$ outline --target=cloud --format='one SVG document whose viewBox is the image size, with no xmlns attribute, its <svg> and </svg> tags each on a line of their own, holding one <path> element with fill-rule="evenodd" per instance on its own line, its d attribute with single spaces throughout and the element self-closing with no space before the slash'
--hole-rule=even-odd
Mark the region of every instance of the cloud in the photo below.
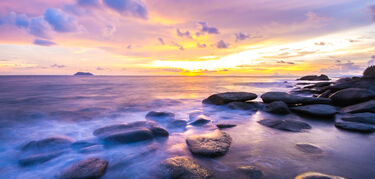
<svg viewBox="0 0 375 179">
<path fill-rule="evenodd" d="M 219 30 L 215 27 L 209 27 L 206 22 L 198 22 L 198 23 L 201 27 L 200 32 L 197 32 L 196 35 L 198 36 L 206 33 L 211 34 L 219 34 Z"/>
<path fill-rule="evenodd" d="M 16 26 L 20 28 L 27 28 L 29 25 L 29 21 L 28 17 L 24 14 L 18 14 L 16 17 L 15 22 Z"/>
<path fill-rule="evenodd" d="M 31 18 L 30 23 L 29 30 L 28 28 L 29 33 L 37 37 L 48 38 L 47 32 L 46 32 L 48 29 L 48 27 L 46 23 L 43 19 L 42 17 L 34 17 L 36 18 Z"/>
<path fill-rule="evenodd" d="M 165 45 L 165 43 L 163 39 L 164 38 L 159 37 L 158 40 L 162 45 Z"/>
<path fill-rule="evenodd" d="M 77 4 L 81 6 L 88 7 L 96 7 L 100 5 L 99 0 L 77 0 Z"/>
<path fill-rule="evenodd" d="M 370 66 L 375 65 L 375 55 L 370 58 L 372 59 L 368 61 L 368 66 Z"/>
<path fill-rule="evenodd" d="M 327 44 L 324 42 L 315 42 L 317 43 L 313 43 L 318 46 L 323 46 Z"/>
<path fill-rule="evenodd" d="M 33 44 L 43 46 L 49 46 L 56 45 L 56 43 L 51 41 L 40 39 L 35 39 L 33 42 Z"/>
<path fill-rule="evenodd" d="M 245 40 L 250 38 L 250 35 L 239 32 L 240 33 L 235 33 L 236 41 L 240 41 Z"/>
<path fill-rule="evenodd" d="M 77 29 L 74 18 L 69 16 L 65 13 L 59 9 L 51 8 L 50 8 L 46 10 L 44 14 L 44 18 L 52 27 L 55 31 L 60 32 L 72 32 L 76 30 Z"/>
<path fill-rule="evenodd" d="M 64 68 L 67 66 L 63 65 L 54 64 L 49 67 L 56 68 L 60 68 L 58 69 Z"/>
<path fill-rule="evenodd" d="M 324 68 L 319 71 L 322 73 L 339 74 L 359 74 L 363 71 L 362 70 L 361 66 L 358 65 L 350 61 L 345 62 L 347 63 L 338 63 L 331 66 L 327 68 Z"/>
<path fill-rule="evenodd" d="M 130 43 L 127 47 L 127 49 L 131 50 L 133 48 L 131 44 Z"/>
<path fill-rule="evenodd" d="M 184 49 L 185 48 L 181 45 L 175 42 L 172 42 L 172 46 L 173 45 L 179 48 L 179 50 L 183 51 Z"/>
<path fill-rule="evenodd" d="M 293 62 L 288 62 L 283 60 L 279 60 L 278 62 L 277 60 L 277 63 L 284 64 L 296 64 Z"/>
<path fill-rule="evenodd" d="M 103 36 L 104 36 L 108 37 L 113 35 L 116 31 L 117 30 L 115 26 L 113 25 L 106 25 L 104 29 L 103 30 Z"/>
<path fill-rule="evenodd" d="M 197 47 L 199 48 L 203 48 L 208 47 L 206 46 L 208 45 L 204 44 L 197 43 Z"/>
<path fill-rule="evenodd" d="M 370 8 L 370 12 L 372 16 L 372 20 L 375 21 L 375 4 L 373 5 L 372 5 L 368 8 Z"/>
<path fill-rule="evenodd" d="M 145 6 L 133 0 L 103 0 L 104 4 L 108 6 L 110 8 L 122 14 L 130 14 L 136 17 L 142 18 L 143 19 L 147 19 L 148 13 L 148 12 Z"/>
<path fill-rule="evenodd" d="M 179 37 L 183 37 L 192 38 L 192 37 L 189 31 L 183 32 L 182 32 L 178 29 L 176 29 L 177 34 Z"/>
<path fill-rule="evenodd" d="M 101 67 L 97 67 L 96 70 L 101 71 L 105 70 L 105 69 Z"/>
<path fill-rule="evenodd" d="M 229 46 L 230 45 L 226 43 L 222 40 L 220 40 L 220 41 L 216 43 L 216 47 L 220 49 L 228 48 Z"/>
</svg>

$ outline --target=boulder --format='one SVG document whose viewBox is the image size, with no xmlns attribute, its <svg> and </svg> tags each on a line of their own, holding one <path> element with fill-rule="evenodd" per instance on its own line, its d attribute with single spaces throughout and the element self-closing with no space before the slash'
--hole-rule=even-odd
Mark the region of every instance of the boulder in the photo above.
<svg viewBox="0 0 375 179">
<path fill-rule="evenodd" d="M 166 169 L 166 172 L 162 172 L 168 175 L 164 177 L 166 178 L 179 179 L 209 179 L 214 178 L 214 177 L 211 172 L 200 165 L 191 159 L 187 157 L 172 157 L 174 158 L 169 158 L 162 162 L 162 166 Z"/>
<path fill-rule="evenodd" d="M 375 93 L 371 91 L 366 89 L 356 88 L 348 88 L 346 89 L 340 90 L 336 92 L 329 96 L 329 97 L 335 105 L 344 106 L 346 106 L 356 104 L 362 102 L 367 101 L 374 98 L 375 97 Z"/>
<path fill-rule="evenodd" d="M 164 129 L 155 125 L 155 123 L 144 121 L 140 121 L 138 122 L 128 123 L 112 125 L 101 128 L 98 129 L 93 132 L 93 134 L 102 140 L 109 142 L 120 143 L 129 143 L 136 142 L 153 139 L 155 137 L 164 137 L 168 136 L 168 132 Z"/>
<path fill-rule="evenodd" d="M 287 104 L 282 101 L 275 101 L 270 103 L 265 106 L 264 111 L 275 114 L 289 114 L 290 112 L 289 108 L 288 108 Z"/>
<path fill-rule="evenodd" d="M 72 138 L 65 136 L 54 136 L 56 137 L 52 137 L 36 141 L 32 141 L 28 143 L 21 148 L 22 151 L 34 151 L 39 153 L 42 152 L 47 152 L 65 149 L 70 147 L 71 145 L 74 141 Z"/>
<path fill-rule="evenodd" d="M 203 118 L 199 118 L 201 119 L 198 119 L 190 123 L 190 125 L 197 126 L 202 126 L 208 124 L 210 121 L 211 123 L 211 120 Z"/>
<path fill-rule="evenodd" d="M 222 123 L 218 124 L 215 125 L 220 129 L 231 128 L 236 126 L 236 124 Z"/>
<path fill-rule="evenodd" d="M 367 113 L 361 113 L 347 114 L 341 117 L 341 119 L 345 121 L 356 122 L 362 123 L 375 124 L 375 114 L 373 113 L 365 112 Z"/>
<path fill-rule="evenodd" d="M 330 80 L 327 75 L 321 74 L 320 76 L 314 75 L 310 75 L 304 76 L 296 80 L 314 81 L 326 81 Z"/>
<path fill-rule="evenodd" d="M 154 121 L 159 123 L 163 123 L 168 122 L 175 120 L 175 114 L 170 112 L 150 111 L 152 112 L 148 112 L 145 117 L 148 120 Z"/>
<path fill-rule="evenodd" d="M 256 103 L 239 102 L 231 102 L 227 104 L 228 108 L 235 110 L 248 110 L 257 111 L 260 106 Z"/>
<path fill-rule="evenodd" d="M 107 167 L 108 163 L 106 160 L 98 158 L 89 158 L 84 160 L 83 160 L 71 166 L 64 171 L 59 178 L 62 179 L 78 179 L 99 178 L 105 174 Z"/>
<path fill-rule="evenodd" d="M 223 105 L 232 102 L 243 102 L 257 98 L 257 95 L 253 93 L 243 92 L 227 92 L 223 93 L 220 93 L 212 95 L 202 101 L 204 102 L 202 103 L 206 104 Z"/>
<path fill-rule="evenodd" d="M 308 124 L 303 122 L 291 120 L 273 119 L 264 119 L 260 121 L 257 122 L 265 126 L 281 130 L 285 131 L 296 132 L 300 132 L 304 130 L 305 129 L 311 129 L 311 126 Z"/>
<path fill-rule="evenodd" d="M 329 175 L 321 173 L 315 172 L 305 172 L 307 173 L 303 173 L 295 177 L 295 179 L 345 179 L 344 177 Z"/>
<path fill-rule="evenodd" d="M 299 106 L 291 108 L 294 111 L 303 114 L 320 117 L 334 117 L 337 112 L 336 108 L 332 106 L 323 104 L 315 104 L 313 105 Z"/>
<path fill-rule="evenodd" d="M 336 122 L 335 125 L 338 128 L 351 131 L 354 131 L 366 133 L 371 133 L 375 131 L 375 128 L 371 125 L 359 123 L 351 122 Z"/>
<path fill-rule="evenodd" d="M 328 104 L 332 101 L 330 99 L 326 98 L 305 97 L 294 95 L 293 95 L 283 92 L 268 92 L 261 95 L 261 97 L 264 103 L 270 103 L 276 101 L 282 101 L 287 104 Z"/>
<path fill-rule="evenodd" d="M 375 114 L 375 100 L 372 100 L 364 102 L 349 106 L 343 108 L 342 111 L 346 113 L 355 113 L 370 112 L 374 112 Z"/>
<path fill-rule="evenodd" d="M 18 162 L 20 166 L 28 166 L 32 165 L 39 164 L 46 162 L 63 154 L 65 152 L 61 151 L 59 151 L 55 152 L 39 153 L 27 155 L 20 158 Z"/>
<path fill-rule="evenodd" d="M 241 166 L 237 167 L 237 171 L 241 172 L 239 173 L 244 173 L 248 178 L 253 179 L 258 179 L 262 178 L 263 174 L 263 173 L 258 167 L 251 165 L 243 165 L 245 166 Z"/>
<path fill-rule="evenodd" d="M 317 146 L 311 144 L 305 143 L 298 143 L 297 145 L 296 143 L 296 148 L 301 151 L 305 153 L 318 154 L 324 153 L 322 152 L 324 151 Z"/>
<path fill-rule="evenodd" d="M 199 112 L 195 112 L 197 113 L 190 113 L 189 116 L 190 121 L 193 121 L 189 123 L 191 124 L 190 125 L 196 126 L 200 126 L 205 125 L 210 122 L 212 121 L 210 120 L 209 120 L 207 116 L 204 115 Z"/>
<path fill-rule="evenodd" d="M 225 155 L 228 151 L 230 147 L 232 140 L 232 139 L 229 134 L 219 131 L 215 131 L 209 133 L 197 135 L 189 136 L 186 140 L 186 142 L 190 151 L 194 154 L 199 155 L 210 157 L 213 157 Z"/>
</svg>

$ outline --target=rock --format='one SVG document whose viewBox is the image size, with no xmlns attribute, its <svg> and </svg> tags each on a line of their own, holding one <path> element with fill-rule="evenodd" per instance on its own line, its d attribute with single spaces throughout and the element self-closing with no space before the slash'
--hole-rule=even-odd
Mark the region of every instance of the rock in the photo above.
<svg viewBox="0 0 375 179">
<path fill-rule="evenodd" d="M 331 95 L 332 91 L 330 90 L 325 90 L 325 91 L 317 96 L 319 98 L 327 98 Z"/>
<path fill-rule="evenodd" d="M 214 177 L 210 171 L 204 168 L 200 165 L 191 159 L 186 157 L 172 157 L 174 158 L 169 158 L 162 162 L 162 166 L 167 170 L 167 176 L 164 178 L 181 179 L 209 179 L 214 178 Z"/>
<path fill-rule="evenodd" d="M 162 112 L 156 111 L 152 111 L 148 113 L 147 113 L 145 117 L 147 120 L 151 120 L 159 123 L 171 122 L 171 121 L 175 120 L 175 114 L 170 112 Z"/>
<path fill-rule="evenodd" d="M 333 106 L 322 104 L 315 104 L 313 105 L 299 106 L 291 108 L 293 111 L 304 114 L 313 116 L 322 117 L 333 117 L 337 112 L 337 110 Z"/>
<path fill-rule="evenodd" d="M 93 74 L 88 72 L 78 72 L 73 75 L 75 76 L 93 76 Z"/>
<path fill-rule="evenodd" d="M 261 97 L 264 103 L 270 103 L 276 101 L 282 101 L 287 104 L 328 104 L 332 101 L 330 99 L 326 98 L 305 97 L 294 95 L 293 95 L 283 92 L 268 92 L 261 95 Z"/>
<path fill-rule="evenodd" d="M 79 151 L 77 152 L 84 153 L 92 153 L 102 151 L 104 150 L 104 146 L 102 145 L 92 145 L 94 146 L 90 146 L 79 149 Z"/>
<path fill-rule="evenodd" d="M 336 122 L 335 125 L 338 128 L 351 131 L 354 131 L 366 133 L 371 133 L 375 131 L 375 128 L 373 126 L 366 124 L 351 122 Z"/>
<path fill-rule="evenodd" d="M 323 150 L 316 146 L 311 144 L 303 143 L 298 143 L 297 145 L 296 143 L 296 148 L 301 151 L 307 153 L 315 154 L 319 154 L 323 153 Z"/>
<path fill-rule="evenodd" d="M 371 91 L 366 89 L 356 88 L 348 88 L 336 92 L 329 96 L 333 103 L 340 106 L 346 106 L 356 104 L 362 102 L 367 101 L 374 98 L 375 97 L 375 93 Z"/>
<path fill-rule="evenodd" d="M 259 107 L 260 106 L 256 103 L 239 102 L 231 102 L 226 105 L 231 109 L 236 110 L 248 110 L 257 111 Z"/>
<path fill-rule="evenodd" d="M 23 146 L 21 150 L 26 151 L 34 151 L 39 153 L 43 152 L 47 152 L 65 149 L 70 147 L 71 145 L 74 141 L 72 138 L 65 136 L 55 136 L 57 137 L 52 137 L 44 139 L 37 141 L 32 141 L 27 144 L 24 146 Z"/>
<path fill-rule="evenodd" d="M 231 128 L 237 126 L 235 124 L 221 123 L 220 124 L 216 124 L 216 126 L 220 129 Z"/>
<path fill-rule="evenodd" d="M 315 172 L 305 172 L 307 173 L 303 173 L 295 177 L 295 179 L 345 179 L 345 178 L 338 176 L 329 175 L 321 173 Z"/>
<path fill-rule="evenodd" d="M 188 146 L 190 151 L 194 154 L 199 155 L 210 157 L 214 157 L 224 155 L 228 152 L 229 149 L 232 141 L 232 138 L 227 133 L 219 131 L 213 131 L 215 132 L 205 133 L 207 134 L 189 136 L 186 140 Z"/>
<path fill-rule="evenodd" d="M 112 125 L 101 128 L 98 129 L 93 132 L 94 135 L 98 137 L 102 140 L 109 142 L 122 143 L 129 143 L 136 142 L 153 139 L 155 137 L 163 137 L 167 136 L 168 132 L 164 129 L 157 126 L 156 127 L 154 123 L 145 121 L 140 121 L 138 122 L 128 123 Z"/>
<path fill-rule="evenodd" d="M 193 121 L 189 123 L 191 124 L 189 125 L 197 126 L 201 126 L 206 124 L 212 121 L 210 120 L 209 120 L 207 116 L 204 115 L 199 112 L 194 112 L 196 113 L 190 113 L 189 116 L 190 121 Z"/>
<path fill-rule="evenodd" d="M 327 75 L 321 74 L 320 76 L 314 75 L 310 75 L 304 76 L 296 80 L 314 81 L 326 81 L 330 80 Z"/>
<path fill-rule="evenodd" d="M 206 104 L 223 105 L 232 102 L 243 102 L 257 98 L 257 95 L 253 93 L 243 92 L 228 92 L 224 93 L 220 93 L 212 95 L 202 101 L 204 102 L 202 103 Z"/>
<path fill-rule="evenodd" d="M 348 106 L 344 108 L 343 107 L 343 112 L 348 113 L 354 113 L 371 112 L 375 112 L 375 100 L 371 100 L 366 102 L 356 104 L 354 105 Z"/>
<path fill-rule="evenodd" d="M 99 178 L 105 174 L 107 168 L 108 162 L 105 160 L 98 158 L 88 158 L 73 165 L 64 171 L 59 178 L 64 179 L 84 179 L 95 178 Z"/>
<path fill-rule="evenodd" d="M 290 112 L 289 108 L 288 108 L 287 104 L 281 101 L 275 101 L 270 103 L 265 106 L 264 111 L 275 114 L 289 114 Z"/>
<path fill-rule="evenodd" d="M 57 152 L 40 153 L 28 155 L 20 158 L 18 162 L 21 166 L 28 166 L 42 163 L 46 162 L 63 154 L 65 152 L 59 151 Z"/>
<path fill-rule="evenodd" d="M 73 143 L 72 142 L 72 146 L 71 144 L 72 148 L 77 149 L 79 149 L 92 146 L 97 145 L 97 143 L 89 141 L 81 140 L 82 141 L 77 141 Z"/>
<path fill-rule="evenodd" d="M 303 122 L 291 120 L 272 119 L 264 119 L 262 120 L 257 122 L 265 126 L 281 130 L 295 132 L 300 132 L 304 130 L 305 129 L 311 129 L 311 126 L 308 124 Z"/>
<path fill-rule="evenodd" d="M 350 114 L 344 115 L 341 119 L 345 121 L 357 122 L 362 123 L 375 124 L 375 114 L 373 113 L 365 112 L 367 113 L 360 113 Z"/>
<path fill-rule="evenodd" d="M 205 125 L 210 122 L 212 121 L 207 119 L 201 118 L 199 119 L 198 119 L 190 123 L 190 125 L 196 126 L 200 126 Z"/>
<path fill-rule="evenodd" d="M 238 171 L 245 174 L 251 179 L 260 179 L 263 175 L 262 171 L 257 167 L 256 166 L 248 165 L 244 165 L 246 166 L 241 166 L 237 167 L 237 171 Z"/>
</svg>

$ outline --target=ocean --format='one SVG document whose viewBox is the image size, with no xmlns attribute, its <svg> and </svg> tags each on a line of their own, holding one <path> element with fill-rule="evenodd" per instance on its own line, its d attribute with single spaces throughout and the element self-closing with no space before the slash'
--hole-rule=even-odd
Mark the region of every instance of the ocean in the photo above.
<svg viewBox="0 0 375 179">
<path fill-rule="evenodd" d="M 202 105 L 202 100 L 212 94 L 231 91 L 243 91 L 256 93 L 259 97 L 254 101 L 261 101 L 260 95 L 269 91 L 278 91 L 289 92 L 298 85 L 294 77 L 209 77 L 205 76 L 183 77 L 119 76 L 0 76 L 0 178 L 57 178 L 62 170 L 80 160 L 93 156 L 106 159 L 110 163 L 103 178 L 155 178 L 161 162 L 170 156 L 189 156 L 211 170 L 219 178 L 240 178 L 235 168 L 240 165 L 256 164 L 263 167 L 267 178 L 291 178 L 303 172 L 312 171 L 342 176 L 348 178 L 373 178 L 375 174 L 375 135 L 346 132 L 333 127 L 334 121 L 303 117 L 293 114 L 279 116 L 262 112 L 232 110 L 225 107 L 209 107 Z M 95 129 L 110 125 L 145 120 L 145 115 L 150 111 L 164 111 L 173 112 L 177 119 L 189 121 L 189 112 L 202 112 L 212 120 L 211 124 L 199 127 L 189 125 L 183 129 L 170 129 L 168 139 L 119 145 L 98 145 L 94 150 L 82 152 L 71 149 L 63 154 L 44 163 L 25 167 L 19 165 L 20 148 L 28 142 L 55 136 L 68 136 L 78 141 L 92 141 L 97 140 L 92 133 Z M 215 130 L 217 122 L 228 122 L 237 124 L 236 127 L 224 130 L 234 138 L 229 152 L 222 157 L 208 158 L 193 156 L 188 150 L 185 140 L 187 136 Z M 281 118 L 305 121 L 312 126 L 311 130 L 299 133 L 280 131 L 260 125 L 257 121 L 267 118 Z M 309 143 L 319 146 L 324 152 L 318 155 L 306 154 L 296 149 L 295 143 Z"/>
</svg>

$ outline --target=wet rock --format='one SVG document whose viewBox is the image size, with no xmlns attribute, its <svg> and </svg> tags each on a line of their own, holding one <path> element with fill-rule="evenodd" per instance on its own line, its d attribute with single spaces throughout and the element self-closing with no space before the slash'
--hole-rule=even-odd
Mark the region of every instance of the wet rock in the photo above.
<svg viewBox="0 0 375 179">
<path fill-rule="evenodd" d="M 373 113 L 365 112 L 367 113 L 360 113 L 348 114 L 344 115 L 341 119 L 345 121 L 357 122 L 362 123 L 375 124 L 375 114 Z"/>
<path fill-rule="evenodd" d="M 321 74 L 320 76 L 314 75 L 310 75 L 304 76 L 296 80 L 314 81 L 326 81 L 330 80 L 327 75 Z"/>
<path fill-rule="evenodd" d="M 337 112 L 337 110 L 333 106 L 322 104 L 317 104 L 313 105 L 299 106 L 291 108 L 294 111 L 299 113 L 313 116 L 324 117 L 333 117 Z"/>
<path fill-rule="evenodd" d="M 311 126 L 308 124 L 303 122 L 291 120 L 272 119 L 264 119 L 262 120 L 257 122 L 265 126 L 281 130 L 295 132 L 300 132 L 304 130 L 305 129 L 311 129 Z"/>
<path fill-rule="evenodd" d="M 61 151 L 56 152 L 40 153 L 35 154 L 27 155 L 23 157 L 20 158 L 18 162 L 21 166 L 28 166 L 42 163 L 46 162 L 63 154 L 65 152 Z"/>
<path fill-rule="evenodd" d="M 351 122 L 336 122 L 335 125 L 338 128 L 351 131 L 354 131 L 366 133 L 371 133 L 375 131 L 375 128 L 371 125 L 359 123 Z"/>
<path fill-rule="evenodd" d="M 290 112 L 289 108 L 288 108 L 287 104 L 281 101 L 275 101 L 270 103 L 265 106 L 264 111 L 275 114 L 289 114 Z"/>
<path fill-rule="evenodd" d="M 325 91 L 317 96 L 319 98 L 328 98 L 332 93 L 332 91 L 330 90 L 325 90 Z"/>
<path fill-rule="evenodd" d="M 348 88 L 336 92 L 329 96 L 329 97 L 335 105 L 344 106 L 346 106 L 359 103 L 362 102 L 367 101 L 374 98 L 375 97 L 375 93 L 371 91 L 366 89 L 356 88 Z"/>
<path fill-rule="evenodd" d="M 201 118 L 199 119 L 198 119 L 190 123 L 190 125 L 197 126 L 202 126 L 207 124 L 212 121 L 207 119 Z"/>
<path fill-rule="evenodd" d="M 162 162 L 162 166 L 167 170 L 167 174 L 166 178 L 179 179 L 209 179 L 214 178 L 214 177 L 211 172 L 200 165 L 191 159 L 186 157 L 172 157 L 174 158 L 169 158 L 166 160 Z"/>
<path fill-rule="evenodd" d="M 74 141 L 72 138 L 65 136 L 55 136 L 57 137 L 52 137 L 44 139 L 37 141 L 32 141 L 23 146 L 21 150 L 25 151 L 29 151 L 46 152 L 59 150 L 69 148 Z"/>
<path fill-rule="evenodd" d="M 231 128 L 236 126 L 236 124 L 222 123 L 218 124 L 215 125 L 220 129 Z"/>
<path fill-rule="evenodd" d="M 239 102 L 231 102 L 226 105 L 231 109 L 236 110 L 248 110 L 257 111 L 260 106 L 256 103 Z"/>
<path fill-rule="evenodd" d="M 263 174 L 263 173 L 258 167 L 251 165 L 244 165 L 246 166 L 241 166 L 237 167 L 237 171 L 238 171 L 245 174 L 251 179 L 258 179 L 262 178 Z"/>
<path fill-rule="evenodd" d="M 151 120 L 156 122 L 161 123 L 169 122 L 175 120 L 175 114 L 170 112 L 162 112 L 156 111 L 152 111 L 148 113 L 147 113 L 145 117 L 147 120 Z"/>
<path fill-rule="evenodd" d="M 206 124 L 212 121 L 210 120 L 209 120 L 207 116 L 202 114 L 201 112 L 192 112 L 194 113 L 190 113 L 189 116 L 190 121 L 193 121 L 189 123 L 191 124 L 189 125 L 197 126 L 201 126 Z"/>
<path fill-rule="evenodd" d="M 305 97 L 294 95 L 293 95 L 283 92 L 268 92 L 261 95 L 261 97 L 264 103 L 270 103 L 276 101 L 282 101 L 287 104 L 328 104 L 332 101 L 330 99 L 326 98 Z"/>
<path fill-rule="evenodd" d="M 84 179 L 95 178 L 99 178 L 105 174 L 107 168 L 108 162 L 105 160 L 98 158 L 88 158 L 73 165 L 64 171 L 59 178 L 62 179 L 79 179 L 77 178 Z"/>
<path fill-rule="evenodd" d="M 155 125 L 154 123 L 145 121 L 140 121 L 138 122 L 128 123 L 112 125 L 101 128 L 98 129 L 93 132 L 93 134 L 102 140 L 109 142 L 120 143 L 129 143 L 136 142 L 153 139 L 155 137 L 161 136 L 159 137 L 167 136 L 167 134 L 166 130 L 156 126 Z"/>
<path fill-rule="evenodd" d="M 243 92 L 228 92 L 224 93 L 220 93 L 212 95 L 202 101 L 204 102 L 202 103 L 206 104 L 223 105 L 232 102 L 243 102 L 257 98 L 257 95 L 253 93 Z"/>
<path fill-rule="evenodd" d="M 345 178 L 338 176 L 329 175 L 321 173 L 315 172 L 305 172 L 307 173 L 303 173 L 295 177 L 295 179 L 345 179 Z"/>
<path fill-rule="evenodd" d="M 375 112 L 375 100 L 371 100 L 366 102 L 356 104 L 354 105 L 348 106 L 344 108 L 343 107 L 343 112 L 348 113 L 354 113 L 371 112 Z"/>
<path fill-rule="evenodd" d="M 194 154 L 199 155 L 210 157 L 214 157 L 224 155 L 227 153 L 230 147 L 232 140 L 232 139 L 229 134 L 219 131 L 215 131 L 209 133 L 198 135 L 189 136 L 186 140 L 188 146 L 190 151 Z"/>
<path fill-rule="evenodd" d="M 84 153 L 92 153 L 102 151 L 104 150 L 104 146 L 102 145 L 93 145 L 91 146 L 86 147 L 79 149 L 79 151 L 77 152 Z"/>
<path fill-rule="evenodd" d="M 97 145 L 97 143 L 92 141 L 88 141 L 82 140 L 81 141 L 77 141 L 73 143 L 72 142 L 72 146 L 71 144 L 72 148 L 77 149 L 88 147 L 95 145 Z"/>
<path fill-rule="evenodd" d="M 323 153 L 323 150 L 316 146 L 311 144 L 303 143 L 298 143 L 297 145 L 296 143 L 296 148 L 301 151 L 307 153 L 315 154 L 319 154 Z"/>
</svg>

